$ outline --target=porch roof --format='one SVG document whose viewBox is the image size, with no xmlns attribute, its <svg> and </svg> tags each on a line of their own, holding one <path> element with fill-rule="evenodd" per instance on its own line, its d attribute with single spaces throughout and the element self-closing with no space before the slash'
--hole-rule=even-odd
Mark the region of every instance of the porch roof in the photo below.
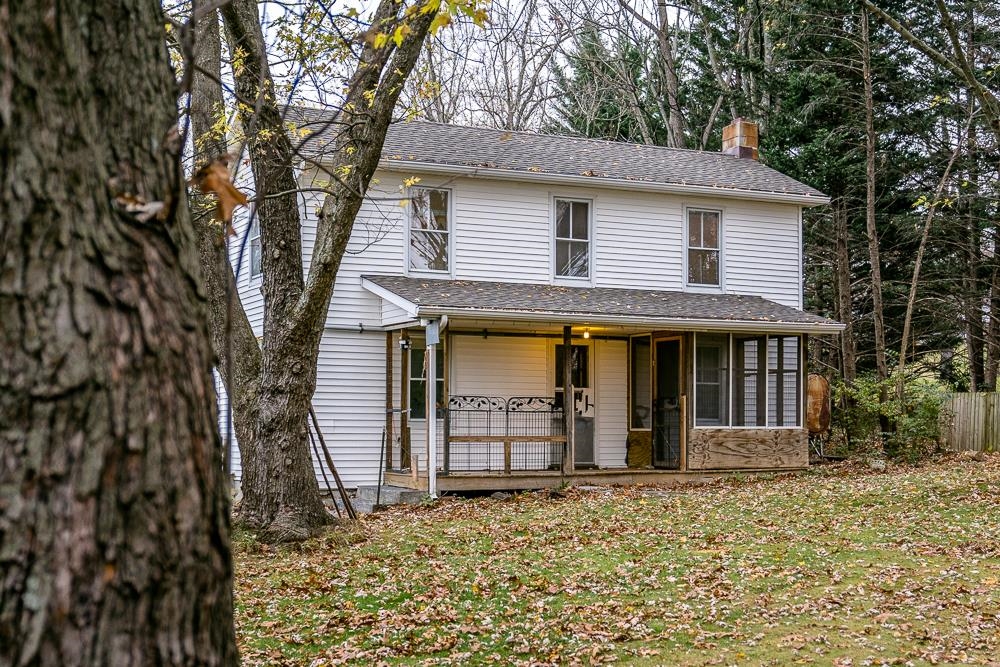
<svg viewBox="0 0 1000 667">
<path fill-rule="evenodd" d="M 435 279 L 380 275 L 362 276 L 362 284 L 366 289 L 407 312 L 414 319 L 446 316 L 452 318 L 497 319 L 582 325 L 601 324 L 681 330 L 759 331 L 836 334 L 845 327 L 840 323 L 756 296 L 595 287 L 571 287 L 555 285 Z"/>
</svg>

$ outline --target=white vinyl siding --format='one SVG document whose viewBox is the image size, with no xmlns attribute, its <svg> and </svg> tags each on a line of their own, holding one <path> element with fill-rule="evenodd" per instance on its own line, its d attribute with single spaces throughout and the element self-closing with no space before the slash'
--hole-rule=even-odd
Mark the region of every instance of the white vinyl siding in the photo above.
<svg viewBox="0 0 1000 667">
<path fill-rule="evenodd" d="M 790 307 L 801 308 L 800 237 L 799 210 L 797 206 L 748 202 L 727 204 L 725 216 L 725 284 L 727 293 L 760 296 Z"/>
<path fill-rule="evenodd" d="M 377 482 L 382 433 L 385 423 L 385 333 L 376 331 L 360 333 L 327 330 L 322 337 L 317 368 L 317 387 L 313 399 L 320 426 L 334 462 L 346 487 L 353 488 L 360 484 L 373 484 Z M 317 478 L 322 482 L 318 461 L 314 460 Z"/>
<path fill-rule="evenodd" d="M 452 377 L 450 392 L 454 395 L 498 396 L 504 398 L 519 396 L 549 396 L 546 372 L 548 365 L 546 339 L 540 338 L 494 336 L 485 338 L 480 335 L 451 335 Z"/>
</svg>

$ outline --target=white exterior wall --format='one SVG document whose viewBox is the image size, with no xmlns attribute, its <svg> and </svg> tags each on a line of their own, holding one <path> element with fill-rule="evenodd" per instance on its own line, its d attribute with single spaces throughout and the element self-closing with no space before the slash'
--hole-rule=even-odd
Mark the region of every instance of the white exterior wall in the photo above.
<svg viewBox="0 0 1000 667">
<path fill-rule="evenodd" d="M 559 281 L 552 277 L 552 210 L 555 197 L 592 199 L 592 239 L 593 279 L 563 283 L 583 286 L 675 290 L 685 290 L 685 210 L 689 207 L 721 209 L 723 225 L 723 289 L 726 293 L 758 295 L 792 307 L 801 307 L 801 235 L 798 205 L 687 197 L 599 188 L 572 188 L 520 182 L 424 175 L 420 186 L 448 188 L 452 197 L 450 273 L 412 274 L 424 277 L 551 284 Z M 404 311 L 381 302 L 361 286 L 362 274 L 407 274 L 406 211 L 401 205 L 403 174 L 379 173 L 378 181 L 362 208 L 339 272 L 327 327 L 367 328 L 407 321 Z M 311 253 L 316 211 L 323 195 L 310 193 L 304 200 L 303 252 Z"/>
<path fill-rule="evenodd" d="M 792 307 L 801 307 L 801 236 L 799 206 L 686 197 L 599 188 L 572 188 L 531 183 L 423 175 L 420 186 L 448 188 L 452 194 L 451 273 L 431 277 L 552 284 L 552 209 L 555 196 L 592 199 L 592 240 L 593 278 L 581 286 L 684 290 L 684 211 L 689 205 L 723 210 L 723 267 L 725 292 L 759 295 Z M 336 281 L 320 351 L 317 392 L 314 401 L 323 431 L 345 484 L 350 487 L 376 481 L 385 406 L 385 339 L 380 327 L 407 322 L 407 313 L 362 289 L 362 274 L 406 274 L 406 215 L 401 205 L 403 174 L 379 172 L 358 217 Z M 519 395 L 549 395 L 550 342 L 545 339 L 453 336 L 449 385 L 452 394 Z M 627 344 L 623 341 L 595 341 L 594 355 L 597 409 L 597 459 L 601 467 L 624 467 L 627 426 Z M 238 279 L 240 296 L 255 333 L 261 334 L 263 307 L 258 280 L 250 281 L 248 249 Z M 324 195 L 309 192 L 301 198 L 304 215 L 302 237 L 306 272 L 315 238 L 316 214 Z M 414 420 L 411 425 L 412 449 L 425 462 L 424 440 L 426 421 Z M 234 266 L 248 222 L 244 212 L 235 221 L 237 235 L 229 245 Z M 401 371 L 396 345 L 394 400 L 398 402 Z M 316 173 L 305 173 L 302 182 L 312 185 Z M 233 468 L 238 471 L 238 449 Z"/>
<path fill-rule="evenodd" d="M 329 330 L 324 333 L 320 346 L 316 392 L 313 401 L 321 429 L 332 457 L 345 486 L 354 488 L 359 484 L 371 484 L 377 482 L 382 433 L 385 423 L 385 333 L 377 331 L 361 333 Z M 317 462 L 313 461 L 318 477 L 322 481 Z"/>
<path fill-rule="evenodd" d="M 263 298 L 260 288 L 261 277 L 250 278 L 250 244 L 247 236 L 250 219 L 249 213 L 246 208 L 239 208 L 234 215 L 233 226 L 236 234 L 229 239 L 230 262 L 236 275 L 237 290 L 242 304 L 254 333 L 258 337 L 262 335 L 263 317 Z M 240 257 L 242 247 L 242 261 Z"/>
</svg>

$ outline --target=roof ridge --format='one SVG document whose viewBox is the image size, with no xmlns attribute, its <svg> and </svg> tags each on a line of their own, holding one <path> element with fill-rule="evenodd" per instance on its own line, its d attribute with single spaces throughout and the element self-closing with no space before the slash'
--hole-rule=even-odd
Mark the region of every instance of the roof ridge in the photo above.
<svg viewBox="0 0 1000 667">
<path fill-rule="evenodd" d="M 445 123 L 423 119 L 412 119 L 399 121 L 391 124 L 390 127 L 396 127 L 419 124 L 436 126 L 446 128 L 456 128 L 498 133 L 506 133 L 531 137 L 548 137 L 561 140 L 570 139 L 575 141 L 618 146 L 616 147 L 627 146 L 671 152 L 682 152 L 731 158 L 736 157 L 717 151 L 689 148 L 683 148 L 641 143 L 632 141 L 625 141 L 587 137 L 570 134 L 558 134 L 550 132 L 527 130 L 513 130 L 499 129 L 483 126 L 452 123 Z M 767 165 L 758 161 L 757 163 L 769 168 Z"/>
</svg>

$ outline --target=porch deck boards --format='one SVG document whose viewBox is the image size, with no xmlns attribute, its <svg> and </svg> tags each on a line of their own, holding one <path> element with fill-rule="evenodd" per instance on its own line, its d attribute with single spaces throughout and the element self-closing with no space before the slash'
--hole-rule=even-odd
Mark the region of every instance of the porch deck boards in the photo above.
<svg viewBox="0 0 1000 667">
<path fill-rule="evenodd" d="M 571 474 L 561 475 L 559 471 L 469 472 L 454 472 L 448 475 L 437 475 L 437 487 L 440 492 L 451 491 L 503 491 L 554 488 L 559 487 L 564 481 L 571 485 L 589 485 L 642 484 L 669 486 L 688 483 L 701 483 L 736 474 L 747 475 L 770 473 L 786 473 L 803 471 L 805 467 L 777 469 L 772 468 L 729 470 L 710 470 L 688 471 L 641 469 L 598 469 L 576 470 Z M 416 475 L 408 471 L 390 471 L 385 473 L 385 483 L 420 490 L 427 490 L 428 484 L 426 471 Z"/>
</svg>

